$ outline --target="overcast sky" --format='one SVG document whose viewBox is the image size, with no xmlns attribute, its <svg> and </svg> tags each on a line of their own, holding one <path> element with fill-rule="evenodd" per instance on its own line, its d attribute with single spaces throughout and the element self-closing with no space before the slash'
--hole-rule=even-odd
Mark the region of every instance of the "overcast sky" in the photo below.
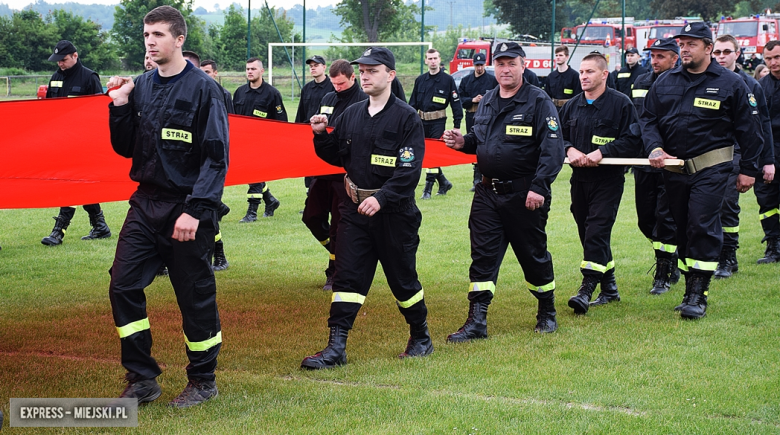
<svg viewBox="0 0 780 435">
<path fill-rule="evenodd" d="M 214 10 L 214 5 L 218 3 L 223 10 L 234 2 L 239 3 L 245 8 L 248 3 L 247 0 L 240 1 L 232 0 L 194 0 L 194 8 L 203 7 L 208 10 Z M 118 5 L 120 0 L 46 0 L 47 3 L 60 3 L 73 2 L 85 4 L 91 4 Z M 0 3 L 8 5 L 10 8 L 19 10 L 34 2 L 33 0 L 0 0 Z M 302 4 L 304 0 L 267 0 L 270 7 L 283 7 L 288 8 L 296 4 Z M 339 0 L 305 0 L 307 9 L 312 9 L 321 6 L 333 5 L 339 2 Z M 260 8 L 264 4 L 263 0 L 255 0 L 252 5 L 253 9 Z"/>
</svg>

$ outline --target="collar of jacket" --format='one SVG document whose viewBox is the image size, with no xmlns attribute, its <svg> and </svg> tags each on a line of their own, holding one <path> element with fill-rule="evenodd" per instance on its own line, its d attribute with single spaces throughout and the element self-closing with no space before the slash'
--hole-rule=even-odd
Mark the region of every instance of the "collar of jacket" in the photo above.
<svg viewBox="0 0 780 435">
<path fill-rule="evenodd" d="M 519 104 L 523 104 L 528 101 L 529 91 L 531 85 L 523 81 L 523 84 L 520 88 L 514 95 L 511 100 L 514 103 Z M 488 104 L 495 107 L 493 108 L 498 112 L 498 100 L 500 97 L 500 85 L 494 90 L 496 91 L 492 94 L 492 98 L 486 103 Z"/>
</svg>

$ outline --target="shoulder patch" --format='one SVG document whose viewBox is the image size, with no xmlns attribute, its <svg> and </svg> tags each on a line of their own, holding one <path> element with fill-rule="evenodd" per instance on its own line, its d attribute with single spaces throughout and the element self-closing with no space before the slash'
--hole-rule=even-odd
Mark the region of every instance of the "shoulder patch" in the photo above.
<svg viewBox="0 0 780 435">
<path fill-rule="evenodd" d="M 277 113 L 279 114 L 283 113 L 282 105 L 277 105 L 276 108 Z"/>
<path fill-rule="evenodd" d="M 757 101 L 754 95 L 755 94 L 750 93 L 749 95 L 748 93 L 748 102 L 751 107 L 756 107 L 757 105 Z"/>
<path fill-rule="evenodd" d="M 404 147 L 399 150 L 399 157 L 401 161 L 402 162 L 407 163 L 411 162 L 415 160 L 415 156 L 413 148 L 409 147 Z"/>
<path fill-rule="evenodd" d="M 547 126 L 549 130 L 554 132 L 558 130 L 559 129 L 559 125 L 557 119 L 553 117 L 548 117 L 547 120 Z"/>
</svg>

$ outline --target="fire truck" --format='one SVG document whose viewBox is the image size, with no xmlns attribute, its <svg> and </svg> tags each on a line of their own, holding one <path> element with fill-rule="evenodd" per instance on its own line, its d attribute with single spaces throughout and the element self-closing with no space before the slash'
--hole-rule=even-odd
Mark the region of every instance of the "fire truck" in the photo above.
<svg viewBox="0 0 780 435">
<path fill-rule="evenodd" d="M 744 51 L 745 56 L 763 53 L 764 46 L 768 41 L 780 39 L 778 32 L 778 21 L 780 18 L 780 14 L 774 14 L 767 10 L 768 13 L 733 19 L 732 17 L 724 17 L 720 20 L 717 32 L 717 36 L 729 34 L 735 37 Z"/>
<path fill-rule="evenodd" d="M 482 38 L 475 40 L 463 38 L 459 43 L 449 66 L 449 72 L 453 73 L 462 69 L 473 66 L 473 56 L 478 53 L 486 54 L 486 65 L 492 65 L 492 56 L 499 45 L 510 40 L 497 38 Z M 537 42 L 531 42 L 531 38 L 527 37 L 518 40 L 511 40 L 523 46 L 526 56 L 526 67 L 530 69 L 540 77 L 546 77 L 555 66 L 553 53 L 549 43 Z M 601 47 L 597 50 L 606 56 L 611 72 L 616 65 L 621 63 L 621 59 L 619 47 L 612 45 L 608 47 Z M 570 65 L 577 69 L 583 57 L 595 50 L 593 46 L 581 46 L 573 53 L 574 45 L 570 47 Z"/>
<path fill-rule="evenodd" d="M 583 24 L 570 28 L 563 28 L 561 32 L 561 43 L 571 46 L 575 45 L 579 41 L 579 45 L 590 45 L 615 46 L 621 48 L 623 41 L 623 22 L 621 18 L 592 18 L 587 24 Z M 634 30 L 634 17 L 625 17 L 625 42 L 626 48 L 637 47 L 636 36 Z"/>
<path fill-rule="evenodd" d="M 684 26 L 690 22 L 700 22 L 703 20 L 699 17 L 676 17 L 672 20 L 650 20 L 633 23 L 638 34 L 640 33 L 639 28 L 646 29 L 646 33 L 643 38 L 638 37 L 638 46 L 639 50 L 648 48 L 658 39 L 672 37 L 678 35 L 682 30 Z"/>
</svg>

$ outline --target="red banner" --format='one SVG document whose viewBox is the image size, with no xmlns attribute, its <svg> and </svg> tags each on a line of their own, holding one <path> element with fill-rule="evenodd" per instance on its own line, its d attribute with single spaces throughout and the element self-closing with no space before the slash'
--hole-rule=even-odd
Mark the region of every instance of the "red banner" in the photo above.
<svg viewBox="0 0 780 435">
<path fill-rule="evenodd" d="M 111 147 L 108 120 L 108 96 L 100 96 L 0 102 L 0 117 L 3 121 L 0 167 L 0 208 L 43 208 L 127 200 L 138 185 L 128 178 L 131 161 L 116 154 Z M 313 148 L 311 127 L 307 124 L 294 124 L 230 114 L 230 164 L 225 185 L 233 185 L 289 178 L 337 173 L 343 170 L 329 165 L 317 157 Z M 441 167 L 474 162 L 476 157 L 451 150 L 440 140 L 426 139 L 425 167 Z"/>
</svg>

